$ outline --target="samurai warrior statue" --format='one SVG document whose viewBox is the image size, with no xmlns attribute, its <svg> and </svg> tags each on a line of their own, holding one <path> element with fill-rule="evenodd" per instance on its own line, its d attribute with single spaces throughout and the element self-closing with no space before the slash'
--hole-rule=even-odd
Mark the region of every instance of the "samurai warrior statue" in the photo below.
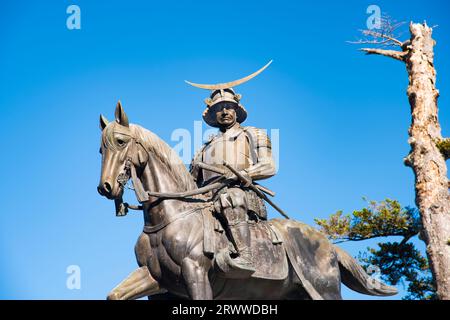
<svg viewBox="0 0 450 320">
<path fill-rule="evenodd" d="M 224 176 L 218 172 L 225 172 L 225 176 L 233 181 L 228 187 L 219 191 L 214 199 L 214 207 L 216 212 L 224 222 L 231 242 L 234 246 L 236 255 L 233 259 L 236 268 L 251 273 L 255 270 L 250 248 L 251 241 L 248 220 L 251 219 L 257 221 L 267 219 L 267 211 L 263 200 L 234 174 L 224 166 L 224 161 L 230 165 L 249 181 L 266 179 L 275 175 L 276 171 L 275 165 L 272 155 L 271 141 L 264 130 L 253 127 L 245 127 L 241 125 L 247 119 L 247 112 L 240 102 L 242 96 L 236 93 L 232 88 L 249 80 L 263 71 L 271 62 L 256 72 L 242 79 L 227 83 L 211 85 L 188 83 L 198 88 L 213 90 L 206 100 L 206 108 L 203 114 L 203 119 L 208 125 L 218 128 L 219 132 L 206 143 L 195 156 L 191 164 L 190 170 L 199 188 L 215 182 Z M 220 169 L 215 172 L 200 168 L 199 162 Z"/>
</svg>

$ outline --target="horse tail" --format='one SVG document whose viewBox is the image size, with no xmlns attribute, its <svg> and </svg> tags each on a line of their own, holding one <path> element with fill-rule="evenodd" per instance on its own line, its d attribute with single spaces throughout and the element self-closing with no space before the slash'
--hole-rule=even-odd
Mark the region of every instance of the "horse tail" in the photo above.
<svg viewBox="0 0 450 320">
<path fill-rule="evenodd" d="M 338 259 L 341 278 L 342 281 L 346 286 L 355 291 L 363 294 L 377 296 L 391 296 L 397 294 L 398 291 L 395 287 L 387 285 L 369 276 L 361 266 L 357 262 L 357 261 L 346 252 L 337 246 L 334 246 Z"/>
</svg>

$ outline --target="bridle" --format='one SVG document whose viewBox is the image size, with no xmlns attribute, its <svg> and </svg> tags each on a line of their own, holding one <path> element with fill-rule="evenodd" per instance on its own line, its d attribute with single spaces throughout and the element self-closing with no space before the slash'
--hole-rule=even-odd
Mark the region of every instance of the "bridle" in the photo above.
<svg viewBox="0 0 450 320">
<path fill-rule="evenodd" d="M 126 216 L 128 209 L 135 210 L 143 210 L 142 204 L 149 201 L 149 195 L 145 191 L 143 185 L 141 181 L 138 177 L 136 172 L 136 168 L 134 163 L 141 163 L 137 149 L 138 145 L 147 152 L 142 142 L 133 135 L 126 134 L 130 139 L 126 156 L 124 167 L 117 177 L 117 182 L 120 186 L 123 191 L 127 186 L 128 181 L 131 179 L 133 187 L 129 188 L 135 191 L 138 202 L 142 205 L 131 205 L 127 203 L 123 202 L 122 198 L 115 200 L 116 208 L 116 215 L 121 216 Z"/>
<path fill-rule="evenodd" d="M 185 192 L 173 193 L 153 192 L 145 190 L 141 181 L 137 175 L 135 163 L 141 163 L 137 150 L 137 146 L 141 146 L 148 155 L 148 152 L 141 141 L 134 136 L 127 134 L 130 138 L 130 139 L 123 171 L 117 176 L 117 181 L 122 189 L 125 189 L 128 182 L 131 178 L 133 188 L 129 188 L 134 190 L 138 201 L 141 205 L 131 205 L 125 202 L 120 198 L 115 200 L 116 210 L 116 216 L 126 216 L 128 209 L 135 210 L 143 210 L 143 204 L 149 201 L 151 196 L 160 200 L 171 199 L 177 199 L 183 201 L 191 201 L 193 196 L 204 194 L 214 190 L 219 190 L 228 185 L 225 181 L 213 183 L 207 186 L 193 190 L 190 190 Z M 209 202 L 209 199 L 195 199 L 200 202 Z M 177 219 L 182 215 L 186 215 L 186 212 L 182 212 L 175 217 Z"/>
<path fill-rule="evenodd" d="M 135 162 L 140 162 L 139 156 L 136 151 L 137 146 L 140 145 L 145 150 L 146 150 L 142 143 L 135 136 L 130 136 L 130 145 L 128 147 L 124 168 L 117 178 L 117 181 L 122 189 L 124 189 L 129 180 L 132 179 L 133 188 L 136 194 L 138 200 L 141 205 L 132 205 L 123 202 L 123 198 L 115 199 L 116 211 L 116 216 L 126 216 L 128 209 L 135 210 L 143 210 L 143 204 L 149 201 L 151 196 L 162 200 L 167 199 L 173 199 L 186 200 L 190 197 L 195 195 L 202 194 L 209 191 L 210 187 L 206 189 L 204 188 L 182 193 L 161 193 L 145 191 L 143 185 L 136 172 Z M 179 213 L 169 218 L 164 220 L 158 224 L 153 226 L 149 225 L 144 226 L 143 232 L 148 234 L 157 232 L 163 229 L 168 225 L 175 221 L 204 209 L 214 207 L 211 201 L 197 199 L 205 204 L 202 206 L 197 206 L 188 210 Z"/>
</svg>

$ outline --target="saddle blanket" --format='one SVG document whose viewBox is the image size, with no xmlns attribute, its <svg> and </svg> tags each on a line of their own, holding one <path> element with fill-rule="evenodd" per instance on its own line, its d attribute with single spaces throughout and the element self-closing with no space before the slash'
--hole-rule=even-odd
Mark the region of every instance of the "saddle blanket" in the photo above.
<svg viewBox="0 0 450 320">
<path fill-rule="evenodd" d="M 287 278 L 289 269 L 287 255 L 278 230 L 268 221 L 262 221 L 255 223 L 249 223 L 251 238 L 251 250 L 254 264 L 256 271 L 250 277 L 255 278 L 274 280 L 283 280 Z M 205 210 L 203 214 L 204 228 L 204 252 L 217 258 L 219 253 L 224 251 L 228 255 L 230 245 L 223 229 L 216 225 L 221 223 L 214 218 L 209 210 Z M 232 271 L 223 273 L 224 278 L 240 278 Z M 222 260 L 219 264 L 225 264 Z M 221 270 L 228 269 L 221 267 Z M 220 260 L 216 258 L 216 263 Z"/>
</svg>

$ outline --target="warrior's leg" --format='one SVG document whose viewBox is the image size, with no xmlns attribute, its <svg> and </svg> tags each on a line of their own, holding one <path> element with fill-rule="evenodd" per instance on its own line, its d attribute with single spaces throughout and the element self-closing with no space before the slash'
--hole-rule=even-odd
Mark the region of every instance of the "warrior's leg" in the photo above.
<svg viewBox="0 0 450 320">
<path fill-rule="evenodd" d="M 227 195 L 223 195 L 221 201 L 223 213 L 227 220 L 232 239 L 238 252 L 238 257 L 233 260 L 239 268 L 250 271 L 255 271 L 250 247 L 251 245 L 250 231 L 247 219 L 247 213 L 248 207 L 245 193 L 243 190 L 236 188 L 232 188 L 228 190 Z"/>
<path fill-rule="evenodd" d="M 165 290 L 160 288 L 158 283 L 150 274 L 149 269 L 145 266 L 137 269 L 133 272 L 124 280 L 116 287 L 110 292 L 107 298 L 109 300 L 131 300 L 138 299 L 143 297 L 165 292 Z"/>
</svg>

